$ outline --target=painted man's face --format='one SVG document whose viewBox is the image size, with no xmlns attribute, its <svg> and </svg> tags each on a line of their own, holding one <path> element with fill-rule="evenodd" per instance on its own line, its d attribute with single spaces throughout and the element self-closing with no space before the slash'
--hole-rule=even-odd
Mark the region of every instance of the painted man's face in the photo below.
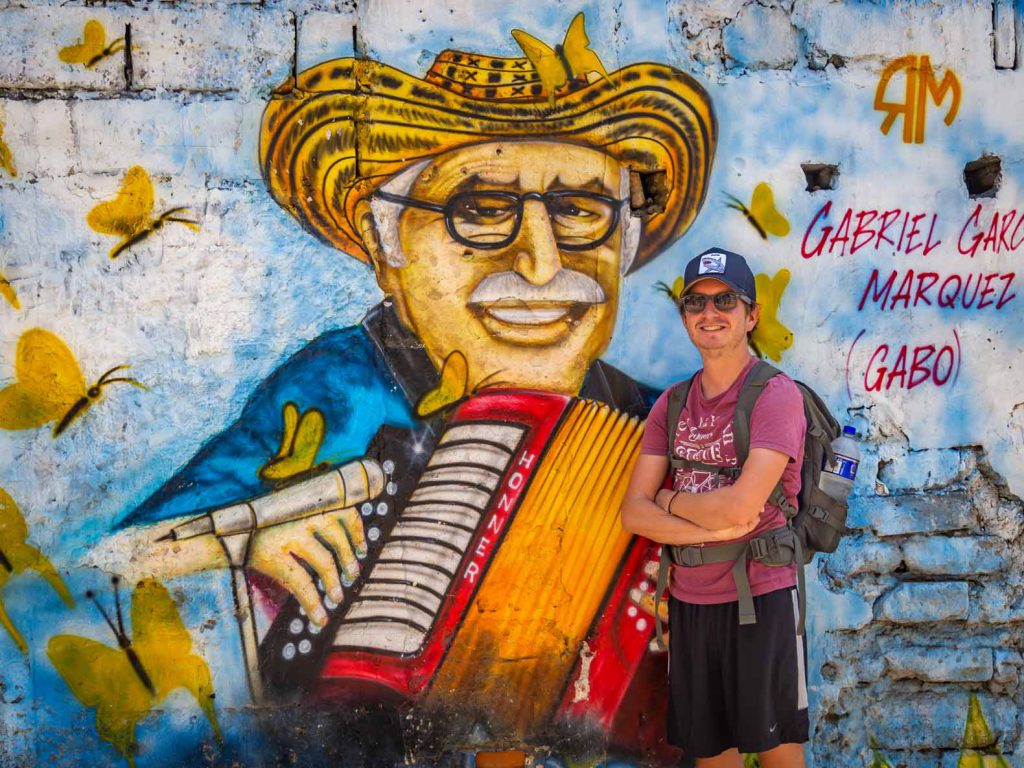
<svg viewBox="0 0 1024 768">
<path fill-rule="evenodd" d="M 576 393 L 590 364 L 603 352 L 611 338 L 618 304 L 623 212 L 620 164 L 606 154 L 590 148 L 552 142 L 487 143 L 445 153 L 426 166 L 407 197 L 444 207 L 456 198 L 446 214 L 406 205 L 397 224 L 404 267 L 377 262 L 382 289 L 393 296 L 400 316 L 424 343 L 431 358 L 438 367 L 450 352 L 463 352 L 469 364 L 469 386 L 487 380 L 504 385 Z M 517 203 L 514 196 L 487 195 L 496 192 L 528 196 L 520 205 L 519 227 L 515 229 Z"/>
</svg>

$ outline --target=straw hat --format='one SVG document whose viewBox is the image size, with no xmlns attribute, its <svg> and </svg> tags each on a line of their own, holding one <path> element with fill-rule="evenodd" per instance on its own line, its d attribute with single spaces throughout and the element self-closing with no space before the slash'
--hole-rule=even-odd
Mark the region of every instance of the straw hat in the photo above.
<svg viewBox="0 0 1024 768">
<path fill-rule="evenodd" d="M 423 80 L 381 63 L 349 58 L 327 61 L 302 72 L 275 91 L 262 117 L 260 157 L 264 181 L 276 200 L 308 230 L 343 251 L 367 262 L 369 258 L 355 223 L 356 204 L 413 163 L 464 146 L 494 141 L 531 139 L 578 144 L 599 149 L 633 171 L 665 171 L 667 191 L 665 210 L 644 219 L 640 245 L 632 270 L 653 258 L 687 230 L 704 201 L 718 131 L 708 95 L 691 76 L 663 64 L 645 63 L 626 66 L 590 83 L 585 77 L 572 78 L 550 94 L 527 58 L 500 58 L 449 50 L 440 54 Z"/>
</svg>

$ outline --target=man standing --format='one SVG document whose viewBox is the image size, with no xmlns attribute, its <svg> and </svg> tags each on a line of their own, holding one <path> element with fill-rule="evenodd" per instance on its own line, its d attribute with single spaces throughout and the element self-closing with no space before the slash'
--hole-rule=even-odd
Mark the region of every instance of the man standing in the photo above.
<svg viewBox="0 0 1024 768">
<path fill-rule="evenodd" d="M 705 543 L 709 553 L 726 537 L 745 542 L 786 528 L 785 515 L 772 494 L 778 483 L 788 504 L 794 505 L 799 488 L 805 426 L 802 396 L 791 378 L 781 374 L 769 379 L 750 414 L 748 456 L 739 468 L 732 421 L 743 384 L 757 360 L 749 350 L 749 337 L 759 318 L 754 277 L 743 256 L 715 247 L 688 262 L 679 303 L 685 330 L 701 355 L 703 367 L 693 378 L 677 424 L 666 427 L 671 387 L 652 407 L 639 457 L 620 513 L 624 528 L 665 545 L 687 546 L 698 555 L 672 568 L 670 611 L 670 691 L 669 738 L 702 768 L 740 768 L 742 753 L 759 753 L 763 768 L 803 767 L 802 743 L 807 740 L 808 728 L 804 637 L 798 634 L 798 612 L 795 591 L 797 565 L 768 566 L 758 560 L 753 546 L 743 556 L 754 616 L 746 613 L 733 561 L 699 556 Z M 676 466 L 670 489 L 662 487 L 671 463 Z"/>
</svg>

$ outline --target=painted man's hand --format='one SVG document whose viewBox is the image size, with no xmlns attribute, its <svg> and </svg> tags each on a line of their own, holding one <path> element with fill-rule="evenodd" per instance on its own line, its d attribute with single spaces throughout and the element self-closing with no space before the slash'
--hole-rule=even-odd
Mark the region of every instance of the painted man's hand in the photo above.
<svg viewBox="0 0 1024 768">
<path fill-rule="evenodd" d="M 327 614 L 316 585 L 317 578 L 322 582 L 326 598 L 338 604 L 344 599 L 343 585 L 352 583 L 359 575 L 359 561 L 367 552 L 362 522 L 358 511 L 354 507 L 318 514 L 256 531 L 252 541 L 248 566 L 276 580 L 293 594 L 312 621 L 322 626 L 327 622 Z M 312 577 L 300 560 L 316 573 Z"/>
</svg>

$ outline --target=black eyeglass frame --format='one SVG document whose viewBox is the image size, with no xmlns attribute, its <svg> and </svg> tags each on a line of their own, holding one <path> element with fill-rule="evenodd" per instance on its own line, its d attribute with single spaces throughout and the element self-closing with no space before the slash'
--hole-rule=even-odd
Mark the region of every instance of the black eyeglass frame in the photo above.
<svg viewBox="0 0 1024 768">
<path fill-rule="evenodd" d="M 581 252 L 599 247 L 611 237 L 619 223 L 621 206 L 627 201 L 587 190 L 557 190 L 541 193 L 532 191 L 522 194 L 500 190 L 476 190 L 455 194 L 443 205 L 391 193 L 378 189 L 372 195 L 386 201 L 443 214 L 447 231 L 456 242 L 466 246 L 486 250 L 495 250 L 507 247 L 517 238 L 522 224 L 525 202 L 529 200 L 540 200 L 548 210 L 548 201 L 571 197 L 581 197 L 607 203 L 611 209 L 611 219 L 605 234 L 597 240 L 584 244 L 561 243 L 555 238 L 559 249 L 572 252 Z M 483 243 L 470 240 L 456 231 L 453 219 L 455 209 L 460 199 L 484 194 L 505 199 L 515 204 L 516 219 L 511 233 L 503 240 Z"/>
<path fill-rule="evenodd" d="M 752 307 L 753 301 L 747 296 L 737 291 L 725 291 L 715 294 L 700 294 L 694 293 L 682 295 L 679 300 L 679 308 L 682 313 L 695 315 L 704 311 L 709 299 L 717 309 L 724 312 L 729 311 L 737 307 L 740 301 Z M 700 306 L 692 309 L 687 308 L 686 299 L 696 299 L 701 298 Z M 724 300 L 729 306 L 720 306 Z"/>
</svg>

